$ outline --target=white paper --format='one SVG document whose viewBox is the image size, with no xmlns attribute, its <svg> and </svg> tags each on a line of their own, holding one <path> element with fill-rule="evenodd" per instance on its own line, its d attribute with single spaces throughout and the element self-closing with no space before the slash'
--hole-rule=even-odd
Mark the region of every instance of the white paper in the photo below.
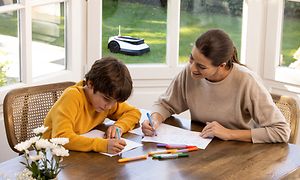
<svg viewBox="0 0 300 180">
<path fill-rule="evenodd" d="M 123 153 L 130 150 L 138 147 L 143 146 L 142 144 L 138 143 L 135 142 L 124 138 L 120 138 L 123 139 L 126 143 L 126 145 L 124 149 L 119 153 L 114 154 L 104 153 L 100 153 L 111 157 L 113 156 L 120 155 L 118 154 Z M 81 135 L 82 136 L 88 137 L 91 138 L 104 138 L 104 136 L 105 132 L 98 130 L 93 130 L 89 132 Z"/>
<path fill-rule="evenodd" d="M 193 131 L 187 130 L 173 126 L 162 123 L 156 130 L 156 132 L 157 136 L 152 136 L 154 137 L 149 136 L 145 136 L 142 140 L 142 142 L 151 142 L 169 144 L 180 144 L 196 146 L 201 149 L 205 149 L 210 142 L 211 142 L 212 138 L 203 138 L 200 136 L 200 132 Z"/>
<path fill-rule="evenodd" d="M 142 124 L 144 120 L 148 119 L 147 115 L 146 114 L 146 113 L 150 113 L 151 115 L 151 112 L 147 110 L 143 109 L 140 110 L 143 112 L 139 121 L 140 127 L 137 128 L 130 131 L 129 132 L 137 135 L 144 136 L 144 135 L 141 128 Z"/>
</svg>

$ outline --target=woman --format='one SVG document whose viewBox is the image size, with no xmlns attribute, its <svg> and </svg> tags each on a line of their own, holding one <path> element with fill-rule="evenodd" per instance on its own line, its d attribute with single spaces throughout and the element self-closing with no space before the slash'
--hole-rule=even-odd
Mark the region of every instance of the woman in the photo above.
<svg viewBox="0 0 300 180">
<path fill-rule="evenodd" d="M 247 68 L 239 63 L 237 56 L 237 52 L 232 41 L 224 31 L 217 29 L 212 29 L 201 35 L 196 41 L 191 53 L 188 65 L 177 75 L 168 88 L 153 105 L 153 112 L 151 115 L 153 122 L 153 128 L 146 119 L 143 123 L 142 128 L 145 135 L 152 136 L 156 128 L 167 118 L 173 114 L 177 114 L 189 109 L 191 114 L 191 119 L 205 123 L 206 125 L 200 134 L 203 138 L 210 137 L 217 137 L 224 140 L 233 140 L 257 143 L 263 143 L 288 142 L 290 133 L 290 128 L 283 115 L 273 102 L 271 96 L 257 76 Z"/>
</svg>

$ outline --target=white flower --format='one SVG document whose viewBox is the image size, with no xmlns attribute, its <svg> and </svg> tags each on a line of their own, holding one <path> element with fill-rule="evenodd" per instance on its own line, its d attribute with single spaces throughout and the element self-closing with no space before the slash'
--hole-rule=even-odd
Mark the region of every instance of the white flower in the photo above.
<svg viewBox="0 0 300 180">
<path fill-rule="evenodd" d="M 39 139 L 35 144 L 37 150 L 39 150 L 43 149 L 50 148 L 54 145 L 51 143 L 46 139 Z"/>
<path fill-rule="evenodd" d="M 44 156 L 43 154 L 38 154 L 40 155 L 33 155 L 28 157 L 33 161 L 37 161 L 45 157 Z"/>
<path fill-rule="evenodd" d="M 69 139 L 67 138 L 53 138 L 49 140 L 51 141 L 51 142 L 58 145 L 64 145 L 68 143 L 69 141 Z"/>
<path fill-rule="evenodd" d="M 56 147 L 51 150 L 53 155 L 62 157 L 65 156 L 69 156 L 69 151 L 65 149 L 65 148 L 61 146 L 58 146 Z"/>
<path fill-rule="evenodd" d="M 16 178 L 18 180 L 34 180 L 36 179 L 32 177 L 32 173 L 29 169 L 25 168 Z"/>
<path fill-rule="evenodd" d="M 40 127 L 36 128 L 32 131 L 37 135 L 44 133 L 48 128 L 49 127 L 40 126 L 42 127 Z"/>
<path fill-rule="evenodd" d="M 69 156 L 69 151 L 64 148 L 63 145 L 69 142 L 69 138 L 54 138 L 50 140 L 46 139 L 43 139 L 41 135 L 47 130 L 47 127 L 42 126 L 33 130 L 36 136 L 29 139 L 16 145 L 15 148 L 19 151 L 24 153 L 25 162 L 20 162 L 26 166 L 25 170 L 18 175 L 17 180 L 30 180 L 43 178 L 49 179 L 57 177 L 57 176 L 61 169 L 60 163 L 63 159 L 62 156 Z M 31 146 L 33 149 L 32 151 L 28 151 Z M 48 153 L 52 152 L 52 157 Z M 37 167 L 40 170 L 36 170 Z"/>
<path fill-rule="evenodd" d="M 35 137 L 30 138 L 28 141 L 32 144 L 36 143 L 40 138 L 35 136 Z"/>
<path fill-rule="evenodd" d="M 17 145 L 16 144 L 14 148 L 21 152 L 26 150 L 30 147 L 32 143 L 29 141 L 26 141 L 19 143 Z"/>
</svg>

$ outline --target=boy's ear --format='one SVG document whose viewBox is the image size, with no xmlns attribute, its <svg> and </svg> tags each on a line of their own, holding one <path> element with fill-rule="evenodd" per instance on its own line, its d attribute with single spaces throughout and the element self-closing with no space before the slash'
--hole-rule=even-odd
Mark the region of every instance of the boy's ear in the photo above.
<svg viewBox="0 0 300 180">
<path fill-rule="evenodd" d="M 88 88 L 93 88 L 93 83 L 89 80 L 88 79 L 87 84 Z"/>
</svg>

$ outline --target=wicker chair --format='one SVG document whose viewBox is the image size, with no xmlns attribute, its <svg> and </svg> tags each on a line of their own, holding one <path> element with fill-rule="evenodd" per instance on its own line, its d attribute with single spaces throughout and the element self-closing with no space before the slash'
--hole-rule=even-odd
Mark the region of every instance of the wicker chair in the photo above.
<svg viewBox="0 0 300 180">
<path fill-rule="evenodd" d="M 298 124 L 300 115 L 299 111 L 299 107 L 295 99 L 291 97 L 287 96 L 282 96 L 274 94 L 271 94 L 274 102 L 280 110 L 288 122 L 290 123 L 291 133 L 289 141 L 289 143 L 291 143 L 295 144 L 296 142 L 297 135 L 298 129 Z"/>
<path fill-rule="evenodd" d="M 35 86 L 16 89 L 9 91 L 5 97 L 3 105 L 4 119 L 7 138 L 10 146 L 12 150 L 18 153 L 22 153 L 14 148 L 15 145 L 30 138 L 34 136 L 32 130 L 43 125 L 44 119 L 50 109 L 57 100 L 61 95 L 64 89 L 74 84 L 74 82 L 64 82 L 60 83 L 57 83 Z"/>
</svg>

